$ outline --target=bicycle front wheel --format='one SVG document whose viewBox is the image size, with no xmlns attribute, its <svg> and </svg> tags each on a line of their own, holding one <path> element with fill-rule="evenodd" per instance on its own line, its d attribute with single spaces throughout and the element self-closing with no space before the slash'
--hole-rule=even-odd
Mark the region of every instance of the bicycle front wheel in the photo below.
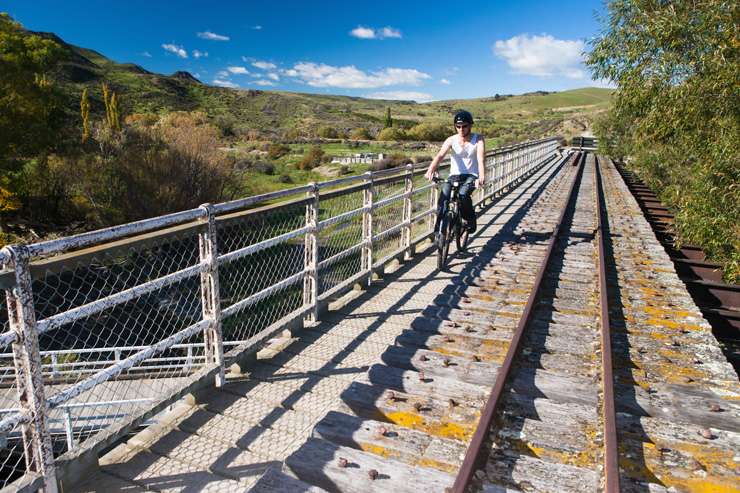
<svg viewBox="0 0 740 493">
<path fill-rule="evenodd" d="M 444 266 L 446 262 L 449 249 L 450 237 L 449 239 L 450 230 L 450 226 L 448 218 L 444 218 L 441 222 L 438 236 L 437 247 L 437 267 L 441 270 Z"/>
<path fill-rule="evenodd" d="M 469 231 L 467 227 L 463 226 L 462 221 L 458 220 L 456 230 L 456 235 L 455 235 L 457 250 L 462 252 L 466 251 L 469 240 Z"/>
</svg>

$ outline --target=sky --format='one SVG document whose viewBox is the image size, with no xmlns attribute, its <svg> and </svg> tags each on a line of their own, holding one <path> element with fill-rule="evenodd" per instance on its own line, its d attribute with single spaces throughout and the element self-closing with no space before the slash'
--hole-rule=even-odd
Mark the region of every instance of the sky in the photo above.
<svg viewBox="0 0 740 493">
<path fill-rule="evenodd" d="M 0 0 L 0 11 L 7 12 L 29 30 L 54 32 L 69 43 L 95 50 L 118 62 L 135 63 L 150 71 L 167 74 L 184 69 L 206 84 L 235 88 L 276 90 L 422 101 L 484 97 L 541 90 L 556 91 L 591 86 L 604 86 L 604 81 L 593 81 L 582 61 L 588 40 L 597 35 L 601 27 L 596 17 L 606 10 L 601 0 L 442 2 L 427 0 L 384 1 L 279 1 L 267 2 L 224 0 L 218 2 L 142 0 Z"/>
</svg>

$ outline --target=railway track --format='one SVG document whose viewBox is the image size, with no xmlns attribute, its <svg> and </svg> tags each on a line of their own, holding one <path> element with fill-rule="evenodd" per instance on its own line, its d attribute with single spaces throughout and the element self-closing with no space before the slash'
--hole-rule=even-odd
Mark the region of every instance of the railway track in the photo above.
<svg viewBox="0 0 740 493">
<path fill-rule="evenodd" d="M 510 194 L 506 207 L 486 213 L 494 227 L 482 228 L 470 245 L 475 257 L 453 256 L 449 272 L 434 272 L 434 256 L 388 275 L 389 281 L 340 306 L 270 359 L 234 370 L 225 387 L 198 393 L 195 403 L 179 405 L 171 415 L 100 459 L 101 470 L 77 491 L 139 491 L 363 492 L 474 491 L 492 492 L 643 491 L 739 491 L 735 473 L 740 460 L 740 414 L 737 376 L 724 359 L 708 327 L 661 258 L 610 161 L 580 151 L 545 168 Z"/>
</svg>

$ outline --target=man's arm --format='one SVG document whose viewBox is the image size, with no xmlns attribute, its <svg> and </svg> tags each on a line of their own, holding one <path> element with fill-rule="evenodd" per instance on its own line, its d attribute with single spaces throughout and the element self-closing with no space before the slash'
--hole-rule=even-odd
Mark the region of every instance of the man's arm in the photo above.
<svg viewBox="0 0 740 493">
<path fill-rule="evenodd" d="M 479 136 L 479 139 L 476 144 L 477 159 L 478 165 L 478 179 L 476 185 L 478 187 L 484 185 L 486 177 L 485 176 L 485 141 L 483 136 Z"/>
<path fill-rule="evenodd" d="M 437 154 L 433 159 L 425 175 L 427 180 L 431 181 L 440 161 L 445 157 L 451 146 L 451 138 L 447 138 L 443 144 L 440 150 Z"/>
</svg>

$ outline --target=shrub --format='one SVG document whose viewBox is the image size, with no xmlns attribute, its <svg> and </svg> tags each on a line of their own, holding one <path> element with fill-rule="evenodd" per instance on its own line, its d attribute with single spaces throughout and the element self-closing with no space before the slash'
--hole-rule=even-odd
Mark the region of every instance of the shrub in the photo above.
<svg viewBox="0 0 740 493">
<path fill-rule="evenodd" d="M 367 129 L 363 127 L 353 128 L 349 135 L 350 138 L 354 140 L 370 140 L 371 137 Z"/>
<path fill-rule="evenodd" d="M 272 143 L 268 145 L 267 150 L 268 154 L 268 158 L 274 160 L 278 159 L 290 153 L 290 149 L 287 145 L 281 144 Z"/>
<path fill-rule="evenodd" d="M 412 159 L 402 154 L 393 154 L 383 159 L 379 160 L 375 162 L 370 166 L 373 171 L 378 171 L 397 167 L 412 163 Z"/>
<path fill-rule="evenodd" d="M 293 183 L 293 179 L 288 175 L 287 174 L 283 174 L 279 177 L 279 181 L 280 183 L 289 184 Z"/>
<path fill-rule="evenodd" d="M 275 175 L 275 166 L 271 163 L 259 161 L 255 163 L 250 168 L 262 174 L 271 175 Z"/>
<path fill-rule="evenodd" d="M 402 129 L 391 127 L 383 129 L 379 132 L 377 136 L 377 140 L 384 141 L 398 141 L 406 139 L 406 133 Z"/>
<path fill-rule="evenodd" d="M 337 138 L 338 134 L 337 130 L 332 127 L 328 126 L 321 126 L 317 131 L 317 135 L 322 138 Z"/>
<path fill-rule="evenodd" d="M 320 165 L 324 157 L 324 151 L 318 146 L 312 146 L 308 152 L 304 156 L 301 161 L 297 165 L 298 169 L 305 170 L 309 170 L 314 168 Z"/>
<path fill-rule="evenodd" d="M 434 142 L 444 141 L 451 133 L 449 126 L 441 123 L 424 122 L 416 125 L 407 131 L 408 137 L 409 137 L 415 140 L 424 141 L 436 141 Z"/>
</svg>

